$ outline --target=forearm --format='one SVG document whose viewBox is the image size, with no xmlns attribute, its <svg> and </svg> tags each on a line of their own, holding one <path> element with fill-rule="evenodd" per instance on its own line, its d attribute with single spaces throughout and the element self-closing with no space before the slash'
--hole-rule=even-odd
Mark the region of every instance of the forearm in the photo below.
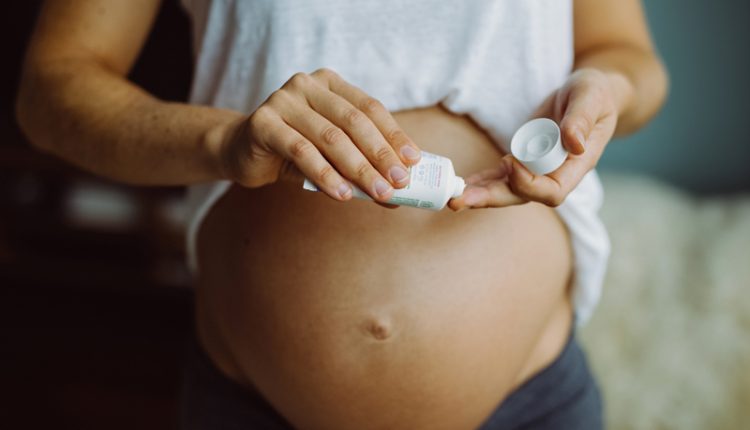
<svg viewBox="0 0 750 430">
<path fill-rule="evenodd" d="M 28 63 L 24 73 L 17 103 L 17 116 L 24 131 L 34 145 L 94 173 L 126 183 L 148 185 L 179 185 L 223 178 L 217 147 L 227 126 L 243 116 L 237 112 L 209 107 L 167 102 L 159 100 L 117 74 L 91 60 L 59 59 L 41 64 Z"/>
<path fill-rule="evenodd" d="M 668 77 L 662 62 L 654 53 L 634 46 L 604 46 L 579 53 L 576 59 L 574 69 L 591 68 L 603 71 L 610 78 L 619 113 L 615 136 L 620 136 L 632 133 L 643 126 L 654 117 L 665 101 L 668 89 Z"/>
</svg>

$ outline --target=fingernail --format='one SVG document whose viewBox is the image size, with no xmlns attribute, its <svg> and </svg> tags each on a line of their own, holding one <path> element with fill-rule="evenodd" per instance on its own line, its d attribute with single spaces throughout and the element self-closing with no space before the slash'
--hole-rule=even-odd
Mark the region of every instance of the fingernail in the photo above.
<svg viewBox="0 0 750 430">
<path fill-rule="evenodd" d="M 410 146 L 406 145 L 401 148 L 401 154 L 405 157 L 409 159 L 414 160 L 418 159 L 420 157 L 420 153 L 414 148 Z"/>
<path fill-rule="evenodd" d="M 399 183 L 404 182 L 405 182 L 408 177 L 408 173 L 405 169 L 400 166 L 392 166 L 389 172 L 391 177 L 394 181 Z"/>
<path fill-rule="evenodd" d="M 341 183 L 338 187 L 338 193 L 341 198 L 348 198 L 348 195 L 351 194 L 351 189 L 347 184 L 343 183 Z"/>
<path fill-rule="evenodd" d="M 470 194 L 466 196 L 463 198 L 464 202 L 467 206 L 472 206 L 478 202 L 477 198 L 472 194 Z"/>
<path fill-rule="evenodd" d="M 386 182 L 382 179 L 379 178 L 375 180 L 375 189 L 376 193 L 380 196 L 382 196 L 386 194 L 390 191 L 392 187 Z"/>
</svg>

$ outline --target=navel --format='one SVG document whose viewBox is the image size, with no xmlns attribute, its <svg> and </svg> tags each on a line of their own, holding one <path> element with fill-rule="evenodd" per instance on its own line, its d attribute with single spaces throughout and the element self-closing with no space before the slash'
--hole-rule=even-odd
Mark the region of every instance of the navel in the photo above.
<svg viewBox="0 0 750 430">
<path fill-rule="evenodd" d="M 389 339 L 393 334 L 393 330 L 390 323 L 387 319 L 379 318 L 370 318 L 365 321 L 362 326 L 363 330 L 367 336 L 375 339 L 381 341 Z"/>
</svg>

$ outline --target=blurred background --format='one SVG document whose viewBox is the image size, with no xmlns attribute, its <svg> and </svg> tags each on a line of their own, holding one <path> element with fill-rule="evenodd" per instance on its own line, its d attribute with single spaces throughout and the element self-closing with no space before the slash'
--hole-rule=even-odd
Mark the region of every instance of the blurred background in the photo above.
<svg viewBox="0 0 750 430">
<path fill-rule="evenodd" d="M 41 1 L 16 1 L 1 15 L 5 65 L 0 71 L 0 210 L 0 429 L 176 429 L 177 397 L 184 341 L 192 328 L 192 301 L 183 260 L 181 188 L 126 187 L 91 175 L 31 149 L 15 124 L 13 109 L 23 53 Z M 169 100 L 185 100 L 189 89 L 192 66 L 187 19 L 176 0 L 165 0 L 156 25 L 130 77 L 155 95 Z"/>
<path fill-rule="evenodd" d="M 614 245 L 601 308 L 582 334 L 594 367 L 603 382 L 610 428 L 637 429 L 741 428 L 750 418 L 750 286 L 750 145 L 747 136 L 750 64 L 744 42 L 750 38 L 750 1 L 645 1 L 653 33 L 671 74 L 671 96 L 658 118 L 638 134 L 611 143 L 599 165 L 607 196 L 602 212 Z M 192 303 L 182 251 L 183 188 L 131 188 L 92 176 L 31 149 L 16 126 L 13 111 L 22 55 L 41 1 L 16 2 L 1 18 L 6 61 L 0 82 L 0 360 L 0 421 L 5 428 L 55 428 L 174 429 L 183 343 L 192 329 Z M 175 0 L 166 0 L 131 79 L 163 99 L 186 100 L 190 82 L 191 65 L 188 21 Z"/>
<path fill-rule="evenodd" d="M 643 173 L 666 181 L 685 190 L 705 194 L 723 194 L 750 191 L 750 146 L 748 138 L 750 91 L 750 57 L 745 41 L 750 37 L 750 27 L 746 24 L 750 18 L 750 2 L 738 0 L 723 0 L 711 2 L 696 0 L 645 0 L 650 26 L 658 48 L 669 69 L 671 81 L 671 93 L 666 105 L 657 118 L 637 134 L 609 145 L 599 165 L 600 169 Z"/>
</svg>

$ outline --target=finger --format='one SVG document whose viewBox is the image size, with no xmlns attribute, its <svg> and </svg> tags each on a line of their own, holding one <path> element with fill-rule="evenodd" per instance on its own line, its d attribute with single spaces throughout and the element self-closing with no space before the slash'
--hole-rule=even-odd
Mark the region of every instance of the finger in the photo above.
<svg viewBox="0 0 750 430">
<path fill-rule="evenodd" d="M 288 126 L 279 116 L 270 116 L 267 123 L 269 140 L 267 144 L 271 149 L 295 165 L 304 176 L 312 181 L 318 188 L 331 197 L 337 200 L 347 200 L 351 198 L 352 192 L 350 185 L 323 156 L 314 145 L 295 129 Z"/>
<path fill-rule="evenodd" d="M 581 156 L 570 155 L 560 168 L 548 175 L 535 175 L 527 169 L 518 161 L 514 160 L 511 174 L 509 176 L 509 185 L 514 194 L 526 199 L 540 202 L 552 207 L 559 206 L 570 192 L 590 169 L 591 162 L 587 159 L 594 155 L 587 153 Z"/>
<path fill-rule="evenodd" d="M 560 126 L 563 143 L 566 149 L 574 154 L 579 155 L 585 151 L 586 141 L 590 133 L 598 122 L 602 113 L 601 103 L 597 101 L 595 93 L 581 89 L 577 91 L 571 91 L 565 111 L 560 122 Z"/>
<path fill-rule="evenodd" d="M 305 98 L 310 107 L 316 112 L 345 133 L 356 149 L 358 149 L 383 177 L 390 181 L 390 185 L 400 188 L 406 186 L 409 182 L 409 174 L 405 164 L 400 159 L 393 148 L 374 124 L 365 114 L 347 100 L 339 95 L 330 91 L 311 77 L 307 77 L 314 82 L 297 84 L 301 93 Z M 341 133 L 338 131 L 328 131 L 337 134 Z M 322 142 L 329 141 L 324 138 Z"/>
<path fill-rule="evenodd" d="M 305 105 L 285 115 L 283 119 L 293 128 L 297 130 L 320 151 L 342 175 L 353 182 L 375 200 L 386 201 L 392 196 L 393 188 L 389 183 L 373 166 L 365 156 L 351 140 L 346 133 L 322 115 Z"/>
<path fill-rule="evenodd" d="M 402 129 L 392 115 L 379 100 L 372 97 L 358 87 L 347 82 L 338 73 L 326 68 L 314 71 L 312 75 L 325 83 L 330 91 L 341 96 L 367 116 L 373 123 L 380 133 L 398 155 L 403 163 L 408 166 L 416 164 L 421 159 L 420 148 Z"/>
<path fill-rule="evenodd" d="M 526 200 L 514 194 L 509 187 L 507 181 L 503 180 L 489 180 L 486 184 L 481 186 L 475 185 L 468 185 L 460 197 L 451 199 L 448 204 L 450 208 L 457 211 L 467 208 L 503 207 L 526 203 Z"/>
<path fill-rule="evenodd" d="M 480 183 L 489 179 L 501 179 L 506 177 L 510 173 L 511 160 L 504 156 L 498 166 L 477 172 L 465 178 L 465 182 L 467 185 Z"/>
</svg>

